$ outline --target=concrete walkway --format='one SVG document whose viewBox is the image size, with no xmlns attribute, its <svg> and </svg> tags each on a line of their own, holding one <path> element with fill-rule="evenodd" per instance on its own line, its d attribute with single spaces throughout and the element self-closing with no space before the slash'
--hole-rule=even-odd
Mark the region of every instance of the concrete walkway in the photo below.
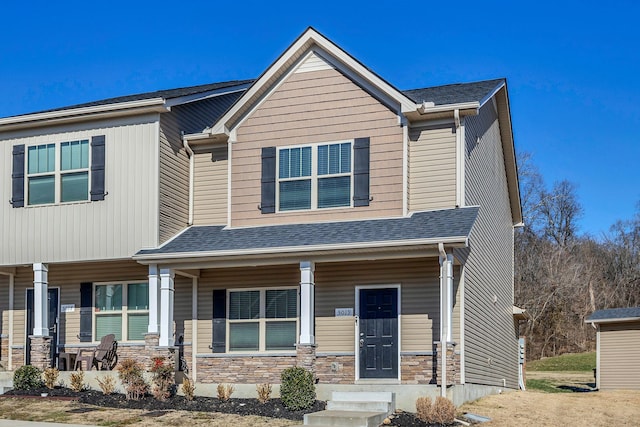
<svg viewBox="0 0 640 427">
<path fill-rule="evenodd" d="M 4 419 L 0 419 L 0 427 L 98 427 L 96 426 L 84 425 L 72 424 L 52 423 L 48 422 L 28 421 L 8 420 Z"/>
</svg>

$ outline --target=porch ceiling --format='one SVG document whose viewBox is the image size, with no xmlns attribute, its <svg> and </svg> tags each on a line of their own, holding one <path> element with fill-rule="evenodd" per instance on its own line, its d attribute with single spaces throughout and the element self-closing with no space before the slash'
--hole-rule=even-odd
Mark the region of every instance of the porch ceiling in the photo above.
<svg viewBox="0 0 640 427">
<path fill-rule="evenodd" d="M 353 258 L 425 256 L 425 251 L 436 251 L 437 243 L 444 243 L 451 247 L 466 246 L 468 237 L 478 213 L 478 206 L 413 213 L 410 217 L 402 218 L 295 224 L 239 228 L 229 228 L 222 226 L 191 226 L 162 246 L 154 249 L 142 249 L 132 259 L 144 264 L 155 263 L 189 264 L 237 259 L 256 261 L 260 259 L 278 258 L 281 262 L 291 257 L 292 262 L 304 255 L 330 259 L 351 254 Z"/>
</svg>

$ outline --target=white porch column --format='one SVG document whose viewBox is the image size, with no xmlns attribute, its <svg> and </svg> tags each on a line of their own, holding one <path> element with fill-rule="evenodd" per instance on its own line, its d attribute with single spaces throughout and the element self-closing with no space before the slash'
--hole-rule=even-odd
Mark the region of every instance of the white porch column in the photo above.
<svg viewBox="0 0 640 427">
<path fill-rule="evenodd" d="M 453 291 L 453 262 L 454 264 L 453 255 L 447 253 L 446 257 L 442 256 L 440 258 L 441 270 L 440 282 L 441 286 L 440 292 L 441 300 L 441 324 L 440 328 L 441 334 L 441 340 L 445 343 L 452 342 L 452 313 Z"/>
<path fill-rule="evenodd" d="M 46 264 L 40 263 L 33 263 L 34 279 L 34 323 L 33 336 L 49 336 L 48 313 L 48 268 Z"/>
<path fill-rule="evenodd" d="M 157 264 L 150 264 L 149 267 L 148 281 L 149 285 L 148 289 L 149 295 L 149 316 L 148 333 L 159 334 L 160 312 L 160 279 Z"/>
<path fill-rule="evenodd" d="M 300 268 L 301 275 L 300 284 L 300 335 L 298 344 L 305 345 L 315 345 L 315 340 L 314 332 L 315 314 L 314 303 L 315 289 L 314 276 L 315 264 L 310 261 L 300 261 Z"/>
<path fill-rule="evenodd" d="M 160 329 L 159 346 L 164 347 L 173 346 L 174 342 L 173 331 L 173 316 L 174 294 L 174 281 L 175 273 L 173 269 L 161 268 L 160 271 Z"/>
</svg>

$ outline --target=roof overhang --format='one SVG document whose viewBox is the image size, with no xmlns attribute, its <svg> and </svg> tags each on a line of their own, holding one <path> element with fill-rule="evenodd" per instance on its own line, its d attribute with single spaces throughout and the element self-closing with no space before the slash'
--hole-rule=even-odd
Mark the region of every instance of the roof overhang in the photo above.
<svg viewBox="0 0 640 427">
<path fill-rule="evenodd" d="M 515 320 L 524 321 L 524 320 L 528 320 L 532 317 L 531 316 L 527 311 L 526 309 L 521 308 L 514 305 L 512 309 L 512 313 Z"/>
<path fill-rule="evenodd" d="M 640 317 L 628 317 L 624 318 L 616 318 L 594 319 L 589 319 L 585 320 L 585 323 L 597 324 L 606 323 L 619 323 L 636 322 L 640 321 Z"/>
<path fill-rule="evenodd" d="M 152 98 L 148 99 L 86 107 L 58 110 L 17 116 L 0 119 L 0 131 L 19 130 L 19 129 L 40 127 L 107 118 L 119 117 L 149 113 L 160 113 L 170 111 L 164 98 Z"/>
<path fill-rule="evenodd" d="M 300 247 L 286 247 L 225 251 L 191 252 L 134 255 L 132 259 L 143 265 L 154 264 L 165 264 L 180 269 L 196 269 L 220 267 L 270 265 L 276 265 L 296 263 L 305 259 L 312 259 L 316 262 L 344 262 L 368 260 L 393 259 L 427 257 L 435 257 L 439 255 L 438 244 L 443 243 L 447 249 L 461 248 L 468 246 L 468 240 L 466 236 L 432 239 L 420 239 L 396 242 L 388 241 L 353 244 L 308 246 Z"/>
</svg>

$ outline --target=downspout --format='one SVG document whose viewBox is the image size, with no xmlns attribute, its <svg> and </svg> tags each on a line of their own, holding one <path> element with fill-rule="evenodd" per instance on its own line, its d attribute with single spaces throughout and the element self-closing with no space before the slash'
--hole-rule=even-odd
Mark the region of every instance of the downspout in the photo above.
<svg viewBox="0 0 640 427">
<path fill-rule="evenodd" d="M 452 342 L 452 309 L 451 304 L 453 296 L 453 256 L 446 253 L 443 243 L 439 243 L 438 247 L 440 255 L 439 259 L 440 265 L 440 334 L 441 352 L 440 356 L 441 362 L 441 396 L 446 398 L 447 378 L 447 349 L 448 343 Z"/>
<path fill-rule="evenodd" d="M 198 319 L 198 277 L 192 277 L 192 345 L 192 356 L 191 365 L 192 379 L 194 383 L 197 381 L 197 365 L 198 341 L 197 337 L 198 333 L 198 329 L 197 325 Z"/>
<path fill-rule="evenodd" d="M 9 302 L 8 300 L 9 307 L 9 340 L 8 345 L 9 349 L 8 360 L 8 364 L 9 370 L 13 370 L 13 356 L 12 358 L 13 351 L 12 351 L 14 332 L 14 298 L 15 278 L 15 274 L 9 274 Z"/>
<path fill-rule="evenodd" d="M 406 217 L 408 216 L 409 193 L 408 184 L 408 154 L 409 156 L 408 147 L 409 134 L 408 125 L 408 121 L 403 116 L 402 120 L 403 136 L 403 179 L 402 183 L 403 187 L 403 216 Z"/>
<path fill-rule="evenodd" d="M 465 205 L 464 196 L 464 154 L 462 128 L 459 109 L 454 109 L 454 121 L 456 133 L 456 206 L 461 207 Z"/>
<path fill-rule="evenodd" d="M 190 147 L 187 139 L 183 137 L 183 145 L 187 154 L 189 158 L 189 190 L 188 213 L 188 226 L 191 226 L 193 223 L 193 206 L 194 178 L 194 166 L 195 162 L 194 153 Z"/>
</svg>

